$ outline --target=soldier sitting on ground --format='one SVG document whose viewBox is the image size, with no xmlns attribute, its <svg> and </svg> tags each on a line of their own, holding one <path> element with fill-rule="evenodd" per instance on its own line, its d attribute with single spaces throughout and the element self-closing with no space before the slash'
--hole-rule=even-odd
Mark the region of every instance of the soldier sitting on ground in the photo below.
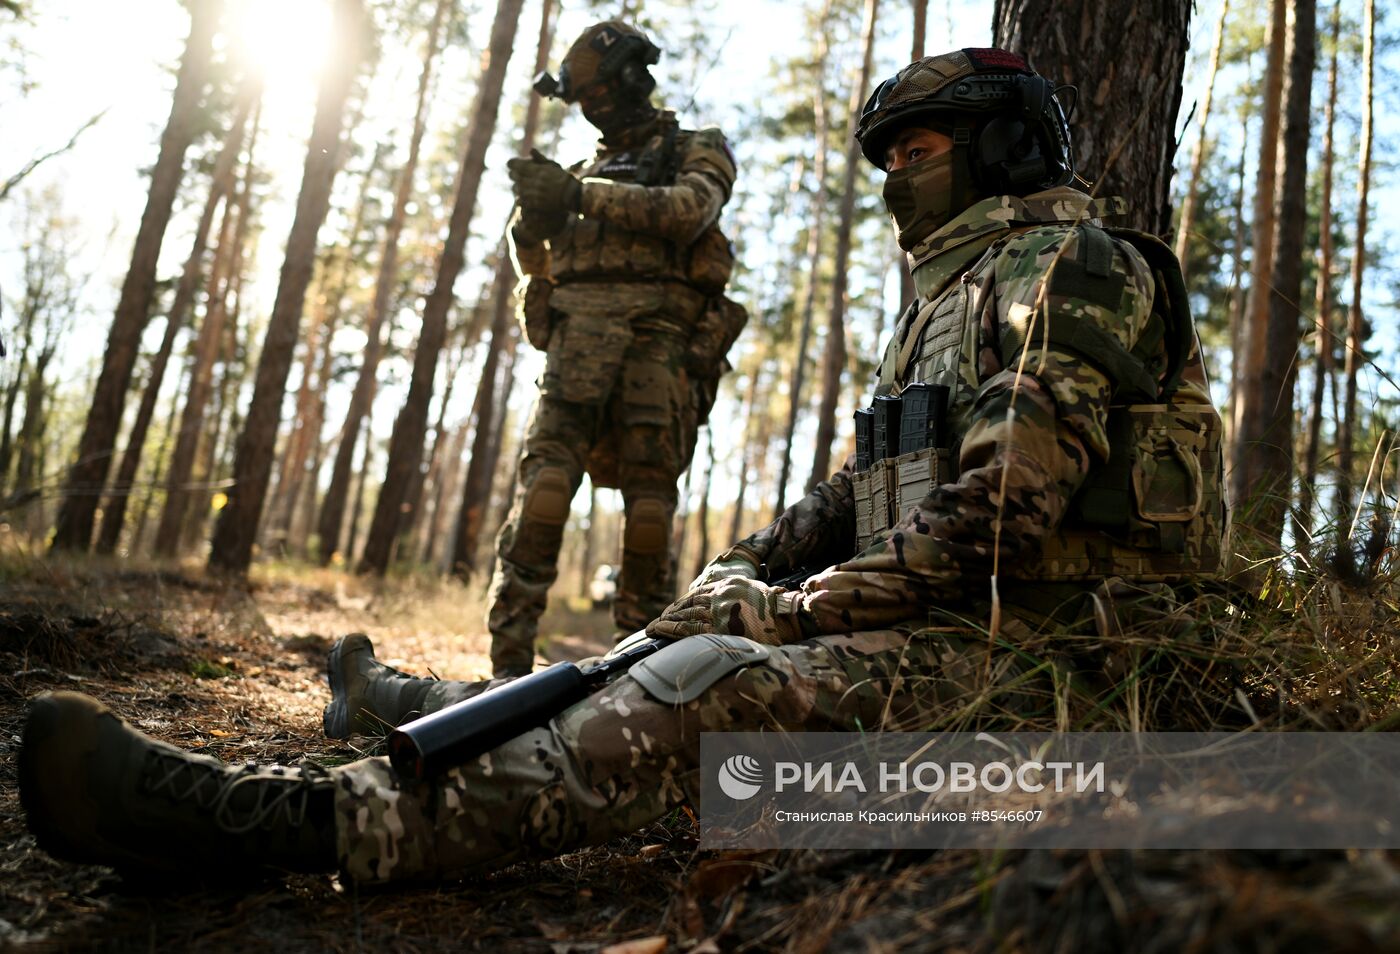
<svg viewBox="0 0 1400 954">
<path fill-rule="evenodd" d="M 695 795 L 701 731 L 929 729 L 974 704 L 990 718 L 1016 711 L 1029 682 L 1052 679 L 1020 650 L 1046 631 L 1096 634 L 1110 646 L 1126 603 L 1171 604 L 1175 589 L 1215 573 L 1225 525 L 1219 432 L 1175 260 L 1157 239 L 1105 227 L 1102 217 L 1123 206 L 1073 190 L 1069 131 L 1053 86 L 1005 50 L 965 50 L 919 60 L 880 85 L 863 110 L 856 133 L 866 157 L 886 173 L 884 194 L 920 296 L 901 318 L 878 372 L 876 430 L 859 425 L 858 458 L 708 567 L 692 589 L 647 628 L 673 643 L 553 720 L 429 781 L 402 780 L 382 757 L 331 768 L 236 768 L 147 739 L 93 699 L 65 692 L 36 698 L 24 733 L 19 776 L 29 823 L 43 848 L 59 858 L 196 874 L 233 867 L 341 871 L 360 881 L 452 876 L 566 852 L 635 830 Z M 353 635 L 332 652 L 327 731 L 344 735 L 359 719 L 392 724 L 480 691 L 481 685 L 416 679 L 377 663 L 366 638 Z M 925 421 L 893 441 L 895 399 L 947 411 L 897 419 Z M 816 568 L 796 590 L 771 585 L 803 567 Z M 681 682 L 677 674 L 704 669 L 707 679 Z M 968 621 L 997 627 L 995 643 Z"/>
</svg>

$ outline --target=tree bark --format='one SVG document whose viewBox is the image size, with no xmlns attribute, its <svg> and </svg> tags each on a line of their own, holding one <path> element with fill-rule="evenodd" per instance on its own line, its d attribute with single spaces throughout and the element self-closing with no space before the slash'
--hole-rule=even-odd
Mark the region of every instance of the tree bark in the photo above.
<svg viewBox="0 0 1400 954">
<path fill-rule="evenodd" d="M 815 310 L 816 292 L 825 222 L 829 125 L 826 108 L 825 81 L 829 47 L 828 28 L 831 2 L 826 0 L 819 25 L 816 56 L 814 66 L 819 94 L 813 98 L 815 151 L 813 163 L 814 189 L 805 254 L 807 282 L 803 302 L 793 370 L 789 391 L 789 404 L 778 480 L 776 485 L 775 518 L 784 510 L 787 483 L 791 477 L 791 460 L 796 427 L 806 383 L 807 359 Z M 916 0 L 916 45 L 920 10 L 926 11 L 926 0 Z"/>
<path fill-rule="evenodd" d="M 384 575 L 403 516 L 404 495 L 410 478 L 422 461 L 428 413 L 439 355 L 446 336 L 448 312 L 453 302 L 453 286 L 463 264 L 464 251 L 488 148 L 495 128 L 506 68 L 510 58 L 524 0 L 499 0 L 474 105 L 447 237 L 440 260 L 435 286 L 424 302 L 423 316 L 408 395 L 391 434 L 388 463 L 358 571 Z"/>
<path fill-rule="evenodd" d="M 1209 120 L 1213 101 L 1213 93 L 1218 71 L 1230 0 L 1222 0 L 1207 68 L 1208 74 L 1207 85 L 1199 116 L 1197 139 L 1192 152 L 1191 167 L 1183 199 L 1174 249 L 1184 273 L 1188 262 L 1187 243 L 1195 222 L 1199 196 L 1199 187 L 1205 155 Z"/>
<path fill-rule="evenodd" d="M 831 448 L 836 429 L 836 414 L 839 403 L 842 377 L 846 362 L 844 319 L 856 196 L 856 177 L 862 158 L 858 144 L 852 136 L 848 144 L 837 235 L 834 274 L 823 366 L 823 392 L 820 407 L 812 471 L 807 483 L 808 492 L 829 475 Z M 861 69 L 849 100 L 848 115 L 855 119 L 869 91 L 879 0 L 866 0 L 862 40 L 863 52 Z"/>
<path fill-rule="evenodd" d="M 124 521 L 129 496 L 137 474 L 148 432 L 176 337 L 183 328 L 198 289 L 209 232 L 220 201 L 226 206 L 222 228 L 227 228 L 236 174 L 237 159 L 243 143 L 248 118 L 261 94 L 261 82 L 247 81 L 240 95 L 235 114 L 213 168 L 210 189 L 167 318 L 162 341 L 153 361 L 149 377 L 103 514 L 96 549 L 101 555 L 115 552 Z"/>
<path fill-rule="evenodd" d="M 1126 196 L 1129 207 L 1126 225 L 1162 236 L 1170 235 L 1174 140 L 1189 33 L 1192 0 L 1149 0 L 1137 3 L 1104 3 L 1099 0 L 996 0 L 993 11 L 995 45 L 1025 54 L 1035 69 L 1055 83 L 1079 86 L 1080 94 L 1074 114 L 1073 137 L 1077 172 L 1093 182 L 1096 196 Z"/>
<path fill-rule="evenodd" d="M 1240 390 L 1235 402 L 1229 483 L 1230 496 L 1236 508 L 1236 525 L 1247 525 L 1246 509 L 1253 494 L 1249 457 L 1261 449 L 1256 446 L 1259 434 L 1248 417 L 1261 414 L 1275 396 L 1262 394 L 1262 377 L 1266 358 L 1269 299 L 1276 231 L 1275 206 L 1277 184 L 1279 131 L 1284 77 L 1286 70 L 1287 0 L 1272 0 L 1267 59 L 1264 78 L 1258 167 L 1255 187 L 1252 233 L 1253 245 L 1249 285 L 1241 333 L 1242 349 L 1235 358 L 1241 369 Z"/>
<path fill-rule="evenodd" d="M 438 0 L 428 32 L 418 83 L 416 105 L 406 160 L 399 173 L 394 204 L 385 237 L 372 304 L 366 320 L 367 349 L 339 437 L 331 479 L 321 506 L 317 523 L 319 563 L 323 566 L 329 565 L 338 549 L 352 472 L 355 448 L 369 407 L 382 350 L 382 327 L 391 303 L 398 276 L 398 250 L 413 190 L 414 179 L 426 123 L 428 94 L 441 36 L 453 0 Z"/>
<path fill-rule="evenodd" d="M 1354 485 L 1354 443 L 1357 426 L 1357 376 L 1363 359 L 1366 334 L 1363 307 L 1363 285 L 1366 266 L 1366 235 L 1368 227 L 1374 120 L 1374 69 L 1375 13 L 1373 0 L 1365 0 L 1363 56 L 1364 65 L 1363 110 L 1360 150 L 1360 164 L 1357 199 L 1356 236 L 1350 276 L 1352 294 L 1347 316 L 1347 336 L 1344 366 L 1344 393 L 1343 412 L 1339 437 L 1337 507 L 1340 524 L 1339 540 L 1349 539 L 1356 503 Z"/>
<path fill-rule="evenodd" d="M 199 126 L 198 106 L 204 90 L 221 5 L 214 0 L 196 0 L 191 6 L 191 27 L 179 69 L 171 110 L 162 138 L 132 256 L 107 341 L 102 368 L 93 391 L 93 400 L 64 489 L 64 500 L 58 515 L 52 547 L 55 551 L 85 551 L 90 547 L 97 506 L 106 480 L 141 339 L 154 297 L 157 262 L 182 175 L 185 154 Z"/>
<path fill-rule="evenodd" d="M 364 12 L 361 0 L 336 0 L 334 30 L 343 40 L 332 53 L 321 83 L 296 210 L 287 243 L 286 253 L 255 379 L 255 385 L 235 459 L 233 486 L 217 521 L 209 561 L 210 570 L 236 575 L 245 574 L 252 558 L 256 532 L 264 503 L 276 441 L 277 425 L 298 332 L 304 300 L 314 263 L 317 235 L 328 208 L 332 183 L 338 165 L 344 107 L 361 59 Z"/>
<path fill-rule="evenodd" d="M 1259 501 L 1258 508 L 1242 508 L 1243 525 L 1257 532 L 1260 541 L 1274 551 L 1280 547 L 1294 469 L 1294 399 L 1298 350 L 1301 336 L 1300 307 L 1308 194 L 1307 171 L 1311 124 L 1311 98 L 1316 49 L 1316 0 L 1287 0 L 1287 69 L 1274 216 L 1277 230 L 1274 244 L 1270 286 L 1263 290 L 1267 304 L 1267 321 L 1257 389 L 1246 389 L 1246 399 L 1259 399 L 1253 409 L 1247 406 L 1244 421 L 1247 429 L 1240 432 L 1237 445 L 1252 448 L 1245 456 L 1243 480 L 1248 495 Z"/>
<path fill-rule="evenodd" d="M 1322 164 L 1319 233 L 1320 237 L 1316 286 L 1314 335 L 1315 373 L 1309 405 L 1308 423 L 1295 538 L 1301 551 L 1308 552 L 1312 540 L 1313 512 L 1316 501 L 1316 483 L 1325 388 L 1327 381 L 1333 374 L 1335 353 L 1331 315 L 1332 306 L 1331 283 L 1333 267 L 1332 212 L 1335 155 L 1334 150 L 1335 117 L 1338 92 L 1338 52 L 1340 37 L 1340 0 L 1335 0 L 1331 16 L 1330 53 Z"/>
</svg>

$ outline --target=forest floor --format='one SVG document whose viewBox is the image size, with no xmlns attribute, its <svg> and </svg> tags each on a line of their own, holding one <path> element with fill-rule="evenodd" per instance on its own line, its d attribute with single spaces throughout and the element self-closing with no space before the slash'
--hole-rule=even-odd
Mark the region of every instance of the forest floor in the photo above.
<svg viewBox="0 0 1400 954">
<path fill-rule="evenodd" d="M 410 671 L 452 678 L 480 678 L 488 669 L 479 595 L 445 583 L 402 580 L 377 587 L 335 573 L 293 568 L 258 570 L 247 588 L 210 582 L 197 570 L 92 560 L 57 564 L 0 545 L 0 950 L 244 950 L 264 946 L 280 951 L 437 950 L 537 951 L 552 954 L 811 950 L 908 951 L 1178 951 L 1400 950 L 1400 859 L 1383 852 L 930 852 L 722 853 L 699 851 L 692 821 L 684 814 L 597 848 L 459 883 L 365 890 L 330 876 L 273 876 L 249 889 L 132 884 L 105 868 L 56 862 L 35 847 L 20 810 L 15 764 L 27 698 L 47 689 L 74 689 L 95 695 L 144 732 L 227 761 L 344 762 L 365 753 L 321 735 L 325 653 L 338 635 L 357 630 L 370 634 L 382 659 Z M 608 646 L 611 626 L 604 613 L 565 607 L 546 616 L 550 658 L 578 658 Z"/>
</svg>

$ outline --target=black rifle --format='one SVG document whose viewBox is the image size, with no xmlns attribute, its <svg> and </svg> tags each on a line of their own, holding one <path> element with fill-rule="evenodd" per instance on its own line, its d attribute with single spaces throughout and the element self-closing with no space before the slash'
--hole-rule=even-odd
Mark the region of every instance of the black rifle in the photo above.
<svg viewBox="0 0 1400 954">
<path fill-rule="evenodd" d="M 428 779 L 491 750 L 531 729 L 543 725 L 567 708 L 579 702 L 674 640 L 650 639 L 584 669 L 571 662 L 559 662 L 543 670 L 519 678 L 398 727 L 388 737 L 389 759 L 400 778 L 419 780 Z M 812 574 L 803 571 L 769 585 L 791 589 Z"/>
</svg>

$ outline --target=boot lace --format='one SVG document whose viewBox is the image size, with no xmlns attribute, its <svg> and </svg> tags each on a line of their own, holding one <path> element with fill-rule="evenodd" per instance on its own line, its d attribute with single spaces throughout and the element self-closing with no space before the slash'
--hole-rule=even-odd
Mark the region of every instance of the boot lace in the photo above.
<svg viewBox="0 0 1400 954">
<path fill-rule="evenodd" d="M 173 800 L 194 800 L 201 808 L 212 809 L 215 825 L 230 834 L 244 834 L 260 827 L 272 827 L 280 820 L 293 827 L 301 826 L 306 820 L 312 792 L 330 776 L 323 766 L 305 761 L 291 768 L 278 765 L 260 766 L 251 762 L 239 767 L 218 768 L 191 762 L 181 756 L 157 752 L 155 769 L 148 775 L 147 788 L 152 795 L 167 791 Z M 249 798 L 234 799 L 250 785 Z"/>
</svg>

